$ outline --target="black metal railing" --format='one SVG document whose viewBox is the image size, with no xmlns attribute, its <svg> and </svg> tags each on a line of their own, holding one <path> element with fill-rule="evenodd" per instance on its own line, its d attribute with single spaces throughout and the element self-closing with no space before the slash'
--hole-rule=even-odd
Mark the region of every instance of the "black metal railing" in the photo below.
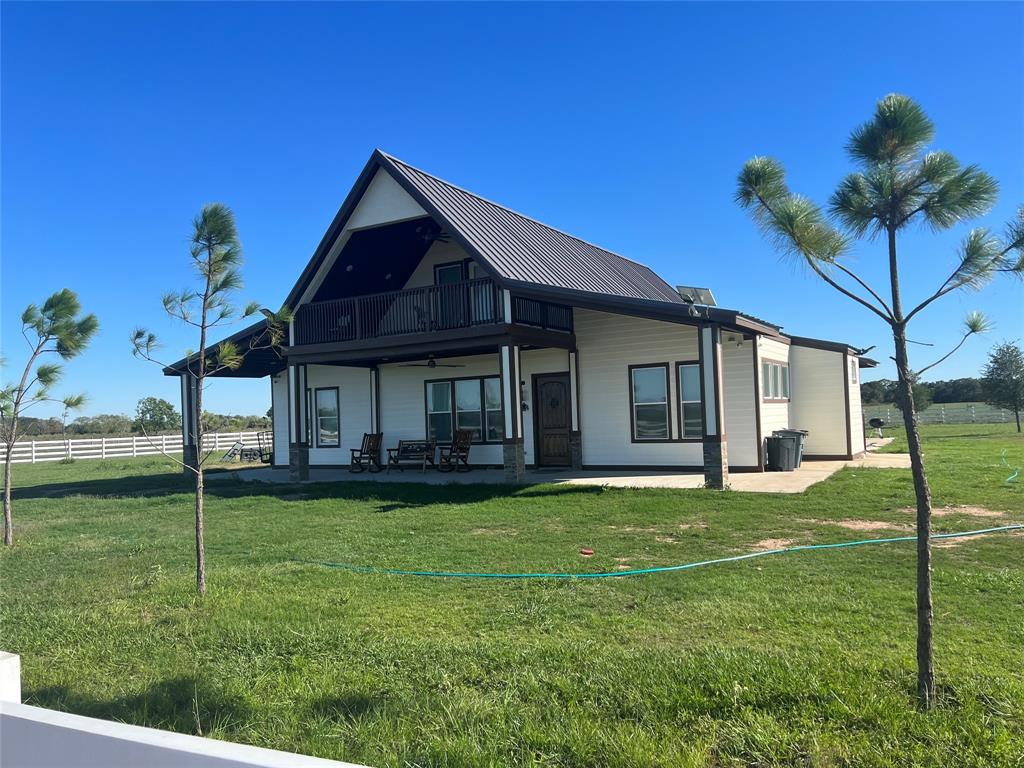
<svg viewBox="0 0 1024 768">
<path fill-rule="evenodd" d="M 499 290 L 492 279 L 486 278 L 471 281 L 388 292 L 306 304 L 297 309 L 294 326 L 296 345 L 349 341 L 461 328 L 502 322 L 502 310 Z"/>
<path fill-rule="evenodd" d="M 570 332 L 573 330 L 573 315 L 571 307 L 523 297 L 515 296 L 512 300 L 512 321 L 515 323 L 534 326 L 546 329 Z"/>
</svg>

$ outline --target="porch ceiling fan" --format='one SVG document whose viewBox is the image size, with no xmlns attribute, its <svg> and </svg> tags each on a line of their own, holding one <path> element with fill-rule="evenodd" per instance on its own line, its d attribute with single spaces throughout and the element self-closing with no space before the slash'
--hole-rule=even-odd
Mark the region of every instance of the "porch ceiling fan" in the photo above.
<svg viewBox="0 0 1024 768">
<path fill-rule="evenodd" d="M 402 364 L 398 367 L 426 367 L 432 369 L 440 367 L 443 368 L 460 368 L 465 367 L 464 364 L 439 364 L 435 359 L 430 359 L 425 363 L 410 363 Z"/>
<path fill-rule="evenodd" d="M 448 243 L 450 240 L 450 235 L 441 229 L 434 223 L 417 225 L 415 232 L 418 237 L 428 244 L 435 242 Z"/>
</svg>

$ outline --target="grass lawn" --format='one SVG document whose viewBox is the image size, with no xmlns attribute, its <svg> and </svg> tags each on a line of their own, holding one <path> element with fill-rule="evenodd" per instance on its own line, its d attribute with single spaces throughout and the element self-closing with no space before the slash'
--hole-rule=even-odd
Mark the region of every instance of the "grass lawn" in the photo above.
<svg viewBox="0 0 1024 768">
<path fill-rule="evenodd" d="M 2 552 L 1 648 L 22 654 L 25 698 L 43 706 L 379 766 L 1022 766 L 1024 758 L 1024 535 L 991 535 L 938 546 L 935 552 L 936 653 L 942 707 L 925 715 L 914 711 L 914 557 L 911 543 L 773 556 L 677 573 L 591 581 L 474 581 L 367 575 L 293 562 L 306 558 L 387 567 L 453 570 L 586 572 L 668 565 L 741 553 L 762 546 L 849 540 L 910 532 L 913 494 L 908 470 L 845 470 L 801 496 L 549 486 L 519 488 L 358 483 L 270 487 L 212 483 L 206 512 L 210 594 L 200 601 L 193 594 L 193 530 L 189 487 L 166 459 L 141 459 L 16 467 L 14 550 Z M 937 505 L 952 507 L 934 521 L 941 532 L 1024 522 L 1024 481 L 1006 484 L 1012 467 L 1024 466 L 1024 441 L 1007 424 L 925 427 L 926 451 Z"/>
</svg>

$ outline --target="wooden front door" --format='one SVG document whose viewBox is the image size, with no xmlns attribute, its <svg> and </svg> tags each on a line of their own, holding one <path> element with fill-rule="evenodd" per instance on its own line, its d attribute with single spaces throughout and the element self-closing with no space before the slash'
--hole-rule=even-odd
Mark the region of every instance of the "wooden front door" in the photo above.
<svg viewBox="0 0 1024 768">
<path fill-rule="evenodd" d="M 569 466 L 571 462 L 570 451 L 571 413 L 570 378 L 568 373 L 534 375 L 534 414 L 536 461 L 537 466 Z"/>
</svg>

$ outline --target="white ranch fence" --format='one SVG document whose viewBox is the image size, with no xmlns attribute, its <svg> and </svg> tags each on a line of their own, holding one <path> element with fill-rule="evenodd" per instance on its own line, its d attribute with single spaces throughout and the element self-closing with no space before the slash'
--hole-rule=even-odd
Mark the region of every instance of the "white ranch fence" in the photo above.
<svg viewBox="0 0 1024 768">
<path fill-rule="evenodd" d="M 1015 420 L 1014 412 L 980 403 L 952 403 L 948 404 L 933 404 L 924 410 L 918 412 L 918 423 L 924 424 L 1008 423 Z M 880 417 L 889 425 L 902 424 L 902 412 L 893 405 L 869 405 L 865 404 L 862 408 L 865 426 L 871 418 Z"/>
<path fill-rule="evenodd" d="M 67 458 L 78 459 L 98 459 L 132 457 L 182 452 L 182 438 L 180 434 L 167 435 L 112 437 L 85 439 L 72 439 L 66 442 L 60 439 L 42 440 L 23 440 L 15 443 L 11 464 L 61 461 Z M 251 448 L 258 445 L 257 431 L 204 434 L 204 447 L 206 451 L 228 450 L 238 441 Z M 0 465 L 5 461 L 0 454 Z"/>
</svg>

